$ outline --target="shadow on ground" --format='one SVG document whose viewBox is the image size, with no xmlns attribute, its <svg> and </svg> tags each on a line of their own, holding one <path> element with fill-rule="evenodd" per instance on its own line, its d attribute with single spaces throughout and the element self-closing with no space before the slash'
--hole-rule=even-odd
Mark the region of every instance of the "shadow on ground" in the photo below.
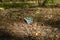
<svg viewBox="0 0 60 40">
<path fill-rule="evenodd" d="M 49 20 L 47 21 L 43 24 L 48 25 L 49 25 L 53 27 L 59 28 L 60 30 L 60 20 L 54 21 L 55 20 L 51 20 L 53 21 Z"/>
</svg>

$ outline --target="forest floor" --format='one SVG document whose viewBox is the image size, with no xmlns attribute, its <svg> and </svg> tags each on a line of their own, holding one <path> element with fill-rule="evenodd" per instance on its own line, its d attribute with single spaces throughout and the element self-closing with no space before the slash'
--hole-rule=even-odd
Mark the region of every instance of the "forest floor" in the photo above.
<svg viewBox="0 0 60 40">
<path fill-rule="evenodd" d="M 12 8 L 8 9 L 0 10 L 0 14 L 1 12 L 0 17 L 0 40 L 59 40 L 60 38 L 60 8 L 29 8 L 25 9 L 15 8 Z M 34 20 L 34 22 L 30 24 L 27 24 L 24 19 L 26 17 L 32 17 Z"/>
</svg>

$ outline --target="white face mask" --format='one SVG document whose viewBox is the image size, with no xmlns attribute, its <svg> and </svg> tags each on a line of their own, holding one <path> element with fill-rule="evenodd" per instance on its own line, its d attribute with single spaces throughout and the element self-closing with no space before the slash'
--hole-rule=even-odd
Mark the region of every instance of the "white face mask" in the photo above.
<svg viewBox="0 0 60 40">
<path fill-rule="evenodd" d="M 29 24 L 33 22 L 33 18 L 29 17 L 27 17 L 23 19 L 28 23 L 26 24 Z"/>
</svg>

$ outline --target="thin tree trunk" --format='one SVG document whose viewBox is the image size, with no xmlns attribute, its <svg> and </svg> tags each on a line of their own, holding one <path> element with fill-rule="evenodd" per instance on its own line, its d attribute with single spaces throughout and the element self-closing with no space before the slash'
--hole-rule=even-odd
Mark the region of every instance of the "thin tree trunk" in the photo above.
<svg viewBox="0 0 60 40">
<path fill-rule="evenodd" d="M 45 6 L 45 4 L 47 0 L 44 0 L 43 4 L 41 5 L 44 6 Z"/>
</svg>

